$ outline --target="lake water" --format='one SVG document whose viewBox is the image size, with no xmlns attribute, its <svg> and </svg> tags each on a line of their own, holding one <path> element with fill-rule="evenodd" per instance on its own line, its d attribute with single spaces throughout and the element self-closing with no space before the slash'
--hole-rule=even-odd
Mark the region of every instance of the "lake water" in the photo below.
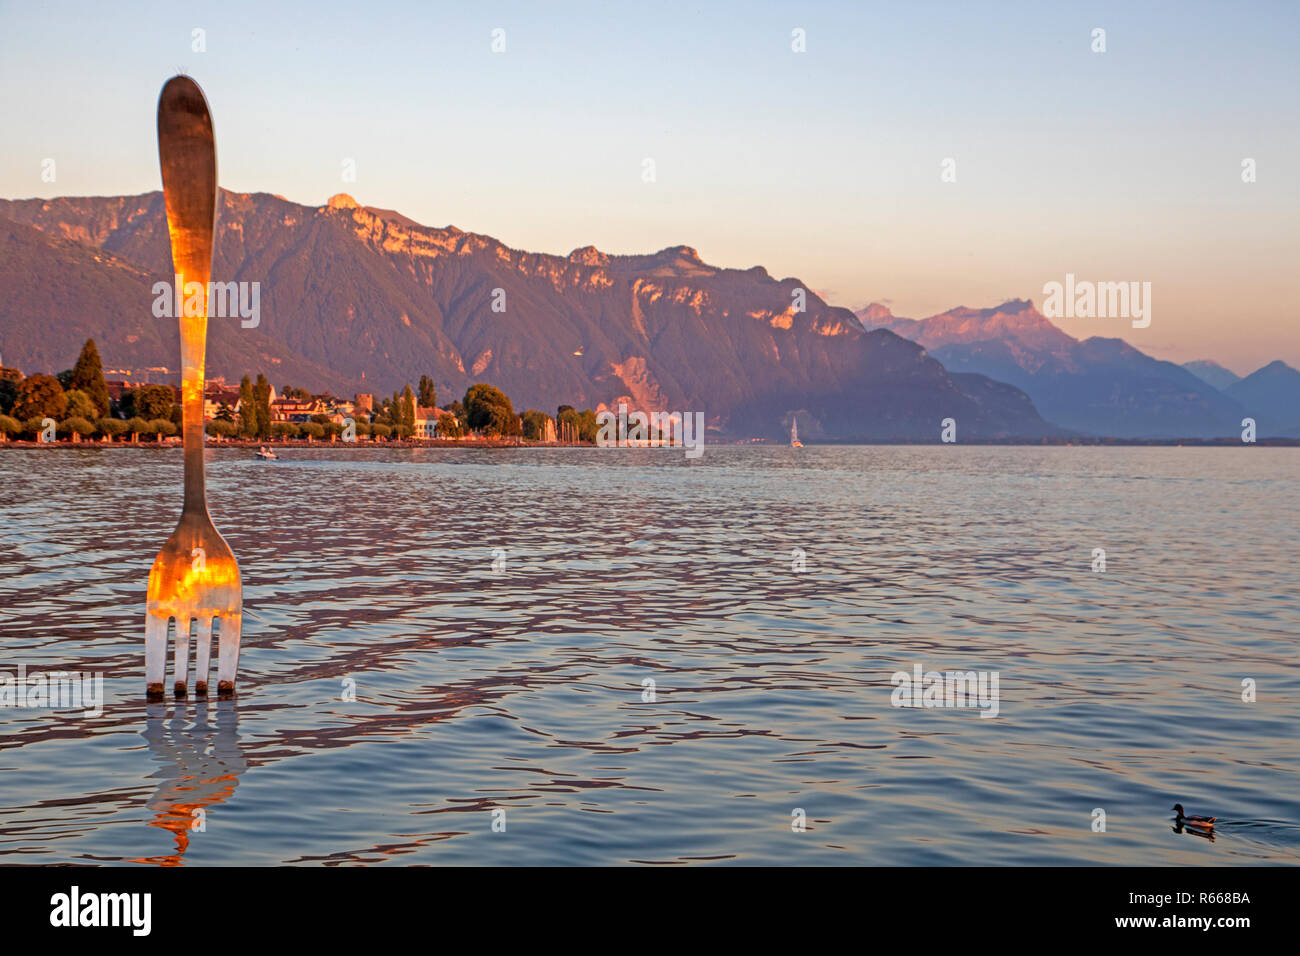
<svg viewBox="0 0 1300 956">
<path fill-rule="evenodd" d="M 0 671 L 103 671 L 105 712 L 0 709 L 0 862 L 111 864 L 700 864 L 1300 863 L 1300 688 L 1296 642 L 1300 621 L 1300 450 L 1276 448 L 710 447 L 694 462 L 674 450 L 286 450 L 281 462 L 257 462 L 246 449 L 208 451 L 209 506 L 244 573 L 245 626 L 236 700 L 144 702 L 143 609 L 148 568 L 180 512 L 180 449 L 0 450 Z M 922 670 L 998 672 L 998 716 L 984 719 L 978 709 L 893 707 L 891 674 Z M 1172 803 L 1221 817 L 1215 841 L 1171 829 Z M 1106 571 L 1093 572 L 1093 548 L 1106 549 Z M 1243 679 L 1255 681 L 1255 702 L 1243 702 Z M 1094 809 L 1105 810 L 1105 832 L 1093 832 Z"/>
</svg>

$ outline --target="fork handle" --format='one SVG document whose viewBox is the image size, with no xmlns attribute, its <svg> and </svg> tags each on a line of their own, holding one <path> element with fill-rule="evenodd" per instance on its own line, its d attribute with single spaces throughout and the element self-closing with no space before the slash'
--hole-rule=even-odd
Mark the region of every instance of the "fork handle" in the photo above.
<svg viewBox="0 0 1300 956">
<path fill-rule="evenodd" d="M 182 409 L 184 456 L 184 499 L 183 512 L 207 513 L 204 469 L 203 394 L 205 379 L 205 362 L 206 316 L 188 318 L 182 317 L 180 321 L 182 372 Z M 205 309 L 207 280 L 206 275 L 202 280 L 205 290 Z"/>
<path fill-rule="evenodd" d="M 203 459 L 203 402 L 207 321 L 217 199 L 216 155 L 211 115 L 200 87 L 189 77 L 177 76 L 168 81 L 160 94 L 157 117 L 159 152 L 178 306 L 182 372 L 182 410 L 185 478 L 183 513 L 206 513 Z M 185 290 L 197 282 L 195 309 L 185 307 L 192 300 Z"/>
</svg>

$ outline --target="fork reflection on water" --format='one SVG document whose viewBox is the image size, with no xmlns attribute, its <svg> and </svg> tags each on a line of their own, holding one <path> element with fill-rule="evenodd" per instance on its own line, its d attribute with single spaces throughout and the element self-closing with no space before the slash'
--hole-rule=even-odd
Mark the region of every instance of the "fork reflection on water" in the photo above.
<svg viewBox="0 0 1300 956">
<path fill-rule="evenodd" d="M 273 864 L 420 863 L 1294 863 L 1300 860 L 1296 730 L 1300 693 L 1296 672 L 1298 451 L 1290 449 L 880 447 L 710 448 L 696 461 L 655 450 L 294 450 L 270 464 L 233 449 L 208 451 L 209 505 L 244 569 L 244 631 L 237 699 L 144 702 L 141 619 L 148 562 L 176 519 L 182 459 L 175 451 L 103 448 L 0 451 L 0 669 L 103 671 L 104 714 L 0 708 L 0 858 L 9 863 Z M 999 672 L 1000 711 L 891 707 L 891 673 L 923 670 Z M 1167 808 L 1176 800 L 1221 816 L 1214 842 L 1174 831 Z M 1091 571 L 1093 548 L 1106 549 L 1106 572 Z M 793 809 L 806 810 L 807 832 L 792 831 Z M 1092 832 L 1093 809 L 1105 809 L 1106 833 Z M 1245 678 L 1257 682 L 1258 700 L 1242 702 Z M 493 809 L 505 809 L 505 832 L 493 832 Z"/>
</svg>

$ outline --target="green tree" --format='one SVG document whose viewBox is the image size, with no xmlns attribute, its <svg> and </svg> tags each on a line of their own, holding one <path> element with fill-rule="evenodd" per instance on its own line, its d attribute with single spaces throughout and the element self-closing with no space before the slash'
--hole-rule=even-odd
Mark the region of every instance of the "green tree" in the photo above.
<svg viewBox="0 0 1300 956">
<path fill-rule="evenodd" d="M 299 433 L 299 427 L 294 422 L 274 422 L 272 425 L 272 437 L 279 439 L 290 439 L 298 437 Z"/>
<path fill-rule="evenodd" d="M 78 441 L 83 437 L 87 437 L 94 434 L 95 425 L 84 417 L 73 416 L 66 419 L 58 424 L 58 432 L 69 437 L 74 441 Z"/>
<path fill-rule="evenodd" d="M 300 432 L 306 436 L 309 443 L 313 440 L 323 438 L 325 431 L 324 426 L 315 422 L 307 422 L 299 425 Z"/>
<path fill-rule="evenodd" d="M 159 442 L 165 436 L 170 436 L 176 434 L 177 430 L 177 426 L 167 419 L 155 419 L 148 422 L 145 433 L 156 435 Z"/>
<path fill-rule="evenodd" d="M 416 413 L 416 398 L 409 383 L 407 383 L 401 397 L 401 403 L 399 407 L 401 412 L 401 419 L 400 424 L 409 429 L 410 433 L 414 432 Z"/>
<path fill-rule="evenodd" d="M 562 405 L 557 412 L 557 437 L 563 441 L 578 441 L 580 416 L 572 406 Z"/>
<path fill-rule="evenodd" d="M 238 417 L 239 417 L 239 434 L 245 438 L 254 438 L 257 434 L 257 420 L 253 388 L 249 375 L 244 375 L 241 381 Z"/>
<path fill-rule="evenodd" d="M 587 409 L 578 414 L 578 437 L 581 442 L 595 443 L 598 432 L 597 416 L 593 410 Z"/>
<path fill-rule="evenodd" d="M 22 432 L 27 439 L 37 441 L 44 428 L 44 417 L 32 417 L 23 422 Z"/>
<path fill-rule="evenodd" d="M 16 419 L 5 414 L 0 414 L 0 441 L 11 439 L 14 435 L 19 434 L 22 430 L 22 423 Z"/>
<path fill-rule="evenodd" d="M 139 417 L 135 416 L 126 421 L 127 430 L 130 434 L 132 443 L 138 442 L 140 434 L 149 434 L 149 421 Z"/>
<path fill-rule="evenodd" d="M 437 432 L 439 436 L 450 439 L 457 439 L 462 437 L 462 429 L 459 420 L 452 414 L 445 412 L 438 417 Z"/>
<path fill-rule="evenodd" d="M 58 420 L 66 416 L 67 400 L 63 388 L 54 377 L 43 374 L 35 374 L 26 378 L 18 384 L 16 398 L 12 411 L 14 417 L 24 420 L 48 417 Z"/>
<path fill-rule="evenodd" d="M 485 383 L 477 383 L 468 389 L 463 401 L 466 425 L 471 429 L 481 431 L 489 435 L 511 435 L 520 433 L 521 428 L 519 420 L 508 397 L 498 389 Z"/>
<path fill-rule="evenodd" d="M 72 388 L 84 392 L 94 405 L 96 418 L 109 415 L 111 404 L 99 354 L 93 338 L 86 340 L 72 372 L 70 383 Z"/>
<path fill-rule="evenodd" d="M 525 439 L 533 441 L 541 441 L 547 437 L 547 427 L 551 419 L 546 413 L 535 409 L 529 409 L 522 414 L 522 432 Z"/>
<path fill-rule="evenodd" d="M 387 424 L 380 422 L 373 422 L 370 426 L 372 436 L 377 439 L 387 439 L 391 433 L 391 427 Z"/>
<path fill-rule="evenodd" d="M 422 375 L 419 381 L 418 389 L 419 405 L 431 408 L 436 407 L 436 390 L 433 380 L 427 375 Z"/>
<path fill-rule="evenodd" d="M 0 412 L 7 415 L 11 413 L 16 400 L 18 384 L 23 380 L 22 373 L 15 369 L 0 366 Z"/>
<path fill-rule="evenodd" d="M 415 415 L 414 410 L 415 399 L 409 382 L 402 391 L 395 391 L 391 400 L 385 401 L 388 421 L 395 429 L 403 427 L 413 428 Z"/>
<path fill-rule="evenodd" d="M 170 386 L 154 384 L 144 385 L 130 393 L 126 400 L 128 417 L 137 416 L 150 420 L 170 418 L 174 401 L 174 392 Z"/>
<path fill-rule="evenodd" d="M 236 427 L 233 422 L 225 421 L 215 418 L 208 422 L 205 427 L 208 434 L 214 437 L 225 439 L 232 437 L 236 432 Z"/>
<path fill-rule="evenodd" d="M 227 402 L 221 402 L 215 417 L 215 420 L 233 424 L 235 423 L 235 416 L 233 410 Z M 231 434 L 237 433 L 237 428 L 233 428 Z"/>
<path fill-rule="evenodd" d="M 126 431 L 128 426 L 126 422 L 120 419 L 106 417 L 100 419 L 97 423 L 97 431 L 111 442 Z"/>
<path fill-rule="evenodd" d="M 75 388 L 65 392 L 67 403 L 65 414 L 68 418 L 76 417 L 94 420 L 101 417 L 101 413 L 88 395 L 83 391 Z"/>
<path fill-rule="evenodd" d="M 260 439 L 270 438 L 271 415 L 270 402 L 271 387 L 264 374 L 259 373 L 253 390 L 254 394 L 256 413 L 256 436 Z"/>
</svg>

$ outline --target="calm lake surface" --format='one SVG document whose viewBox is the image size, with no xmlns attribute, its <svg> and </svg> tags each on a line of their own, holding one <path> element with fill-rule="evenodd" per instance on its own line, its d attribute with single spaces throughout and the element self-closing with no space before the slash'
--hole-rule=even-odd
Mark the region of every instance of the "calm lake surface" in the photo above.
<svg viewBox="0 0 1300 956">
<path fill-rule="evenodd" d="M 694 462 L 675 450 L 285 450 L 281 462 L 256 462 L 247 449 L 208 451 L 209 508 L 243 569 L 245 620 L 237 699 L 144 703 L 143 614 L 148 567 L 181 510 L 181 450 L 101 448 L 0 451 L 0 671 L 102 671 L 105 712 L 0 708 L 0 863 L 149 864 L 1162 864 L 1300 863 L 1300 528 L 1300 450 L 1263 448 L 710 447 Z M 1000 710 L 891 707 L 892 673 L 921 669 L 997 671 Z M 1215 841 L 1171 829 L 1173 802 L 1221 818 Z M 1106 549 L 1105 573 L 1092 571 L 1094 547 Z M 795 808 L 806 812 L 806 832 L 791 831 Z M 1094 808 L 1105 810 L 1106 832 L 1093 832 Z M 1255 681 L 1257 700 L 1242 702 L 1245 678 Z"/>
</svg>

